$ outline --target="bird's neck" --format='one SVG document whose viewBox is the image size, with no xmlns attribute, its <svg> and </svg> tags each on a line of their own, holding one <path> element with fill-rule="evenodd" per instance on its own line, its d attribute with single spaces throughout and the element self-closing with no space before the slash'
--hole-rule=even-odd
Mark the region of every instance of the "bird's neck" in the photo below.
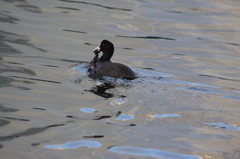
<svg viewBox="0 0 240 159">
<path fill-rule="evenodd" d="M 102 61 L 110 61 L 110 60 L 113 55 L 113 50 L 109 51 L 111 50 L 108 50 L 104 51 L 102 56 L 101 56 L 99 60 Z"/>
</svg>

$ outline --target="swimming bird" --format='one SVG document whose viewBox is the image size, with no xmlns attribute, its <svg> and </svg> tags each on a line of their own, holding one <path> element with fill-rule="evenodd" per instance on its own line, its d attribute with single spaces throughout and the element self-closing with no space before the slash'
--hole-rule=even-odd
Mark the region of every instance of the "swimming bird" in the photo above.
<svg viewBox="0 0 240 159">
<path fill-rule="evenodd" d="M 114 46 L 111 42 L 107 40 L 103 40 L 100 45 L 93 50 L 93 54 L 94 52 L 97 57 L 100 52 L 102 52 L 103 53 L 101 57 L 99 59 L 95 60 L 95 64 L 92 67 L 92 68 L 99 77 L 106 76 L 118 78 L 119 77 L 127 79 L 133 79 L 137 78 L 134 72 L 127 66 L 123 64 L 119 63 L 115 63 L 111 62 L 111 57 L 113 56 L 114 50 Z"/>
</svg>

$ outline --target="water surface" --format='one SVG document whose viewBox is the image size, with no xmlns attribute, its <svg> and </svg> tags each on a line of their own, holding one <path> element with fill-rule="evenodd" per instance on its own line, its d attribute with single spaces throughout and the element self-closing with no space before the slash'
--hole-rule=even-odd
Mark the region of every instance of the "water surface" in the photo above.
<svg viewBox="0 0 240 159">
<path fill-rule="evenodd" d="M 99 1 L 57 0 L 0 0 L 0 135 L 0 150 L 1 158 L 94 158 L 161 158 L 168 159 L 172 158 L 231 159 L 239 159 L 240 134 L 239 130 L 240 124 L 239 108 L 240 104 L 240 41 L 239 28 L 240 2 L 236 0 L 225 1 L 221 0 L 209 1 L 203 0 L 157 1 L 153 0 Z M 92 51 L 103 39 L 107 39 L 113 42 L 115 46 L 115 53 L 111 61 L 127 64 L 136 72 L 139 78 L 132 80 L 116 79 L 105 77 L 99 80 L 93 80 L 87 77 L 85 65 L 94 57 Z"/>
</svg>

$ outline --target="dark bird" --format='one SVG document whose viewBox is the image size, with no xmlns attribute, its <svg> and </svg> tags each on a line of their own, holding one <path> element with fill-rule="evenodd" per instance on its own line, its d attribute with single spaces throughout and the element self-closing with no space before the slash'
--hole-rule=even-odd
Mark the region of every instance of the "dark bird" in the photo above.
<svg viewBox="0 0 240 159">
<path fill-rule="evenodd" d="M 98 77 L 106 76 L 118 78 L 119 77 L 127 79 L 133 79 L 137 78 L 134 72 L 127 66 L 123 64 L 119 63 L 113 63 L 110 61 L 112 56 L 113 56 L 114 50 L 114 46 L 111 42 L 107 40 L 103 40 L 99 46 L 94 49 L 93 53 L 95 53 L 95 57 L 94 58 L 91 62 L 92 67 L 90 69 L 94 70 Z M 98 59 L 98 54 L 103 51 L 103 55 Z"/>
</svg>

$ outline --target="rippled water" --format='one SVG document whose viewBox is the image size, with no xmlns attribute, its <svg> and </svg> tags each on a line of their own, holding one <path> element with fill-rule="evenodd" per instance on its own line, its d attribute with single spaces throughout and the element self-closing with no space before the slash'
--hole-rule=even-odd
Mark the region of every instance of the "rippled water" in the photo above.
<svg viewBox="0 0 240 159">
<path fill-rule="evenodd" d="M 136 0 L 116 1 L 41 0 L 0 0 L 0 150 L 1 158 L 80 158 L 84 159 L 93 158 L 119 159 L 124 158 L 150 158 L 179 159 L 193 158 L 206 159 L 240 159 L 240 118 L 239 114 L 240 98 L 240 31 L 239 26 L 240 2 L 236 0 L 225 1 L 221 0 L 210 1 L 202 0 L 167 0 L 156 1 L 152 0 L 140 1 Z M 116 79 L 105 77 L 97 81 L 87 78 L 85 65 L 94 57 L 92 51 L 103 39 L 107 39 L 113 42 L 115 46 L 115 53 L 111 61 L 127 64 L 136 72 L 139 78 L 132 80 Z"/>
</svg>

